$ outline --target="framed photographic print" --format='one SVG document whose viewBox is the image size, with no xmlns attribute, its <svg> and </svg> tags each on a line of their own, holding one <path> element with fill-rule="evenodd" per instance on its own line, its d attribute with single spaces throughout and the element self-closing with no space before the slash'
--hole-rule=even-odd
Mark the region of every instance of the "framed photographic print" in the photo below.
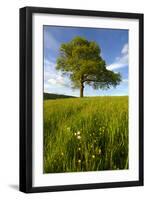
<svg viewBox="0 0 147 200">
<path fill-rule="evenodd" d="M 143 185 L 143 14 L 80 10 L 49 8 L 26 7 L 20 9 L 20 191 L 29 193 L 36 192 L 45 192 L 69 190 L 106 188 L 130 186 L 139 186 Z"/>
</svg>

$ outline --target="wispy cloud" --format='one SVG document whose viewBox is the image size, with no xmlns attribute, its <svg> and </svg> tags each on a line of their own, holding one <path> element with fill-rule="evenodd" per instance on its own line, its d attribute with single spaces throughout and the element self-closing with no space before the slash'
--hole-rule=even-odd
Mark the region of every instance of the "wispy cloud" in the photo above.
<svg viewBox="0 0 147 200">
<path fill-rule="evenodd" d="M 56 69 L 56 63 L 54 62 L 48 61 L 46 58 L 44 61 L 44 83 L 46 90 L 48 86 L 49 87 L 68 87 L 70 83 L 69 79 L 61 74 L 61 72 L 58 72 Z"/>
<path fill-rule="evenodd" d="M 48 79 L 48 83 L 55 86 L 60 87 L 65 86 L 63 87 L 68 87 L 69 85 L 68 80 L 59 74 L 55 75 L 52 74 L 52 78 L 50 78 Z"/>
<path fill-rule="evenodd" d="M 44 42 L 45 48 L 50 49 L 53 51 L 55 50 L 56 51 L 59 47 L 60 43 L 59 42 L 54 36 L 54 35 L 50 33 L 50 32 L 45 29 L 44 34 Z"/>
<path fill-rule="evenodd" d="M 44 58 L 44 70 L 46 70 L 50 71 L 55 69 L 56 63 L 52 61 L 47 60 L 49 59 Z"/>
<path fill-rule="evenodd" d="M 125 45 L 123 46 L 119 57 L 116 57 L 114 62 L 108 66 L 107 65 L 107 69 L 112 70 L 116 70 L 117 69 L 126 67 L 128 64 L 128 43 L 125 43 L 127 44 L 123 44 Z"/>
<path fill-rule="evenodd" d="M 125 78 L 121 81 L 124 83 L 128 83 L 128 79 L 126 78 L 125 80 Z"/>
<path fill-rule="evenodd" d="M 122 48 L 121 52 L 123 55 L 128 54 L 128 43 L 124 44 L 123 48 Z"/>
</svg>

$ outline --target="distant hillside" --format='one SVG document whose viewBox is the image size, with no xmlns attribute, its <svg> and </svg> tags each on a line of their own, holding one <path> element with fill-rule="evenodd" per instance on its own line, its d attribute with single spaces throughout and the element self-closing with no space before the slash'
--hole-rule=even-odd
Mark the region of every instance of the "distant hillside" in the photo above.
<svg viewBox="0 0 147 200">
<path fill-rule="evenodd" d="M 73 96 L 64 95 L 49 93 L 44 93 L 44 100 L 51 99 L 55 99 L 68 98 L 77 98 Z"/>
</svg>

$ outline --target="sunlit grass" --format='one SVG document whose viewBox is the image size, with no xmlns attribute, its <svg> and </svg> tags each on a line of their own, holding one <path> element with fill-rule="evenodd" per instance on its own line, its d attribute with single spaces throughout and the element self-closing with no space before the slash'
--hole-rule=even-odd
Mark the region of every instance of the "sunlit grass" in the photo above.
<svg viewBox="0 0 147 200">
<path fill-rule="evenodd" d="M 84 98 L 76 98 L 53 100 L 45 100 L 44 103 L 44 173 L 69 172 L 86 171 L 107 170 L 128 169 L 128 97 L 86 97 Z"/>
</svg>

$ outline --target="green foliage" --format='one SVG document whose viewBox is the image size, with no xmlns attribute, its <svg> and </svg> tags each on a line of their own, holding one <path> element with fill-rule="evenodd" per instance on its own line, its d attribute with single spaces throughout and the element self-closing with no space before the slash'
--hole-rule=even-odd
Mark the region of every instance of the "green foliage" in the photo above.
<svg viewBox="0 0 147 200">
<path fill-rule="evenodd" d="M 63 95 L 50 93 L 44 93 L 43 96 L 44 96 L 44 100 L 51 99 L 60 99 L 63 98 L 61 99 L 66 98 L 75 98 L 77 97 L 67 95 Z"/>
<path fill-rule="evenodd" d="M 72 82 L 72 87 L 77 88 L 79 88 L 85 84 L 87 84 L 91 86 L 95 89 L 107 89 L 111 87 L 112 86 L 114 87 L 120 83 L 121 79 L 121 75 L 118 73 L 114 73 L 114 72 L 107 69 L 106 68 L 106 64 L 104 60 L 102 58 L 100 54 L 101 53 L 99 45 L 95 42 L 93 41 L 89 41 L 84 38 L 80 37 L 75 37 L 74 39 L 67 43 L 63 43 L 60 48 L 60 55 L 57 60 L 57 64 L 56 69 L 61 71 L 69 76 Z"/>
<path fill-rule="evenodd" d="M 83 98 L 60 99 L 56 100 L 48 100 L 44 101 L 44 173 L 70 172 L 85 171 L 111 170 L 124 169 L 128 169 L 128 97 L 87 97 Z"/>
</svg>

